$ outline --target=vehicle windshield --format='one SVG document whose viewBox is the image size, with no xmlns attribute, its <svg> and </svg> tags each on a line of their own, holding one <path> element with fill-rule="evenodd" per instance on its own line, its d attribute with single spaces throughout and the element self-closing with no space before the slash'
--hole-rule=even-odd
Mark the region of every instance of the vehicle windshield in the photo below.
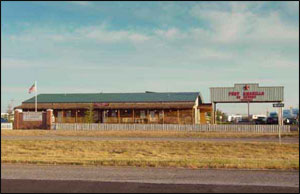
<svg viewBox="0 0 300 194">
<path fill-rule="evenodd" d="M 270 112 L 270 117 L 278 117 L 277 113 L 275 112 L 271 113 Z"/>
</svg>

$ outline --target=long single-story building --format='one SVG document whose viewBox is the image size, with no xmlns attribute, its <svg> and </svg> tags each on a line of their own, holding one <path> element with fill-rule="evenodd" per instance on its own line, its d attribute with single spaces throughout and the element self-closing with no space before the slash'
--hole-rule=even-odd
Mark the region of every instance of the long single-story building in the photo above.
<svg viewBox="0 0 300 194">
<path fill-rule="evenodd" d="M 53 114 L 55 118 L 55 122 L 68 123 L 75 123 L 86 122 L 87 113 L 93 112 L 92 117 L 93 123 L 148 123 L 171 124 L 205 124 L 209 122 L 207 115 L 207 113 L 212 111 L 212 103 L 203 103 L 203 98 L 199 92 L 170 92 L 166 93 L 156 92 L 147 92 L 143 93 L 89 93 L 55 94 L 39 94 L 37 97 L 37 107 L 38 111 L 45 111 L 48 109 L 53 109 Z M 23 112 L 31 111 L 35 111 L 35 96 L 21 103 L 23 104 L 14 108 L 17 109 L 22 109 Z"/>
</svg>

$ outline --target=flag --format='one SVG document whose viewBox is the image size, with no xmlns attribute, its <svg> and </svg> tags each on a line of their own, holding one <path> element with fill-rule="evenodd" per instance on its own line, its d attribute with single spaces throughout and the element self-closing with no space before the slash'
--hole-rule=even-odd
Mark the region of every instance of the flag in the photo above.
<svg viewBox="0 0 300 194">
<path fill-rule="evenodd" d="M 37 90 L 36 89 L 35 83 L 30 87 L 29 92 L 29 94 Z"/>
</svg>

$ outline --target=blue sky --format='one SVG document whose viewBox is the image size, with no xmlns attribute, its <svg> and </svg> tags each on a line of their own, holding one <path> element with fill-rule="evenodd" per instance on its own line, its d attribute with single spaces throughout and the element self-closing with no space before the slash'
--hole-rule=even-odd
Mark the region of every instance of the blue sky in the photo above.
<svg viewBox="0 0 300 194">
<path fill-rule="evenodd" d="M 231 87 L 236 83 L 258 83 L 262 86 L 285 86 L 285 106 L 299 106 L 299 2 L 293 2 L 90 2 L 1 2 L 1 111 L 6 112 L 8 103 L 12 100 L 14 106 L 31 97 L 28 93 L 29 87 L 37 80 L 39 93 L 109 92 L 138 92 L 151 91 L 166 92 L 197 91 L 201 92 L 206 102 L 210 101 L 209 88 L 218 86 Z M 246 104 L 227 104 L 217 106 L 227 113 L 247 113 Z M 256 104 L 251 106 L 251 113 L 263 113 L 267 110 L 272 111 L 272 104 Z"/>
</svg>

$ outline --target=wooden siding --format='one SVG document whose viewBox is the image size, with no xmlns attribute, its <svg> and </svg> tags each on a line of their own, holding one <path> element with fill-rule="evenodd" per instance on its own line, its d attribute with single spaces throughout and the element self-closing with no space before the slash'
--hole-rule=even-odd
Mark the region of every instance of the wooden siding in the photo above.
<svg viewBox="0 0 300 194">
<path fill-rule="evenodd" d="M 104 109 L 134 109 L 132 108 L 139 109 L 143 109 L 148 108 L 159 109 L 161 108 L 166 109 L 171 108 L 182 109 L 191 108 L 194 106 L 194 102 L 167 102 L 161 103 L 158 102 L 154 103 L 38 103 L 38 109 L 88 109 L 92 104 L 94 109 Z M 36 104 L 32 103 L 21 103 L 23 104 L 14 108 L 17 109 L 34 109 Z"/>
<path fill-rule="evenodd" d="M 211 111 L 211 104 L 201 104 L 196 108 L 200 109 L 200 122 L 198 117 L 195 118 L 194 108 L 195 102 L 170 102 L 166 103 L 38 103 L 38 111 L 45 111 L 52 108 L 56 123 L 81 123 L 85 122 L 84 116 L 86 111 L 93 105 L 94 115 L 93 123 L 130 123 L 153 124 L 194 124 L 197 120 L 197 123 L 206 124 L 205 112 Z M 23 109 L 24 112 L 34 110 L 34 103 L 23 103 L 22 105 L 15 108 L 16 109 Z"/>
</svg>

